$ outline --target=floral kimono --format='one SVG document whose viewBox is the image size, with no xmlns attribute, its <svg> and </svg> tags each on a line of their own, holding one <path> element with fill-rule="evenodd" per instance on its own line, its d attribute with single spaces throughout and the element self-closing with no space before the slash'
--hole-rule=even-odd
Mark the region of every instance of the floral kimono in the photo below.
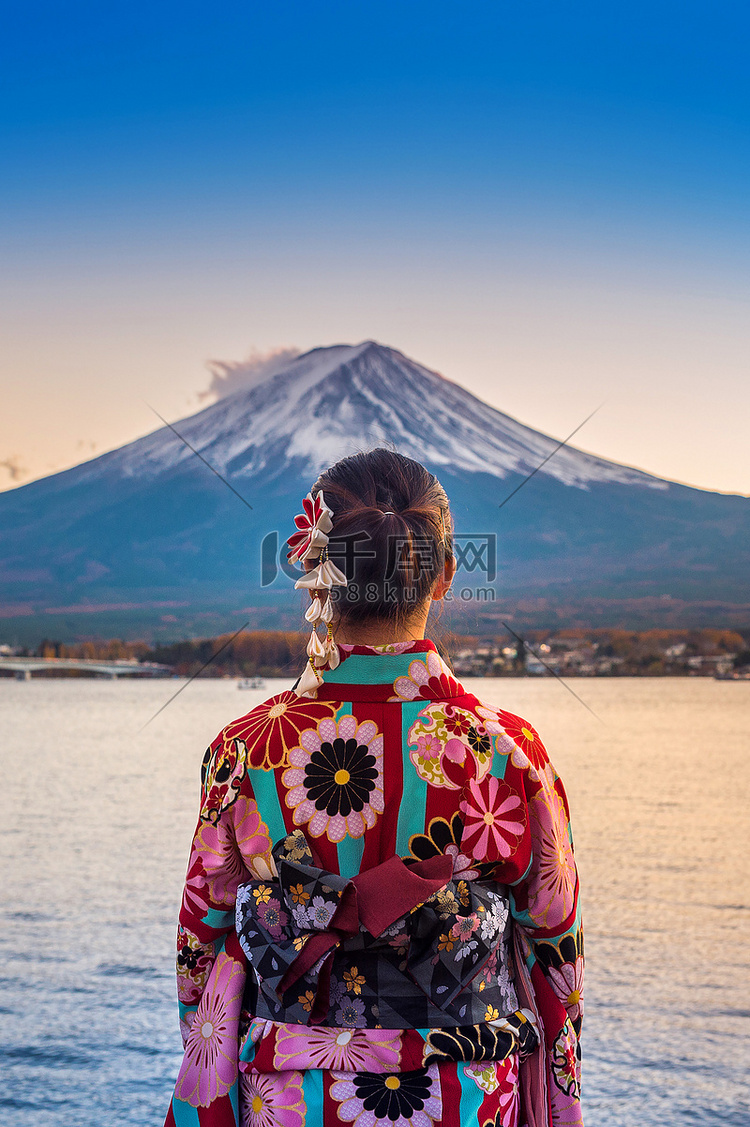
<svg viewBox="0 0 750 1127">
<path fill-rule="evenodd" d="M 201 805 L 180 912 L 176 969 L 185 1053 L 165 1127 L 574 1127 L 581 1124 L 579 1033 L 582 1019 L 583 951 L 577 879 L 565 792 L 536 731 L 521 718 L 482 703 L 456 681 L 429 640 L 378 647 L 341 646 L 339 667 L 326 670 L 315 700 L 283 691 L 227 726 L 205 753 Z"/>
</svg>

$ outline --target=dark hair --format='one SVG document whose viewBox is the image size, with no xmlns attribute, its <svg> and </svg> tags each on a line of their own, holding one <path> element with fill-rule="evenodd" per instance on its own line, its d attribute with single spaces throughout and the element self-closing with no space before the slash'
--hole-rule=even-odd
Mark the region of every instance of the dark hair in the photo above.
<svg viewBox="0 0 750 1127">
<path fill-rule="evenodd" d="M 418 462 L 387 449 L 381 448 L 344 458 L 321 474 L 311 492 L 323 491 L 326 503 L 333 512 L 333 527 L 329 535 L 328 556 L 342 568 L 349 581 L 348 588 L 334 588 L 332 595 L 342 619 L 359 622 L 376 619 L 402 621 L 409 618 L 428 596 L 447 561 L 453 559 L 452 522 L 447 495 L 435 476 Z"/>
</svg>

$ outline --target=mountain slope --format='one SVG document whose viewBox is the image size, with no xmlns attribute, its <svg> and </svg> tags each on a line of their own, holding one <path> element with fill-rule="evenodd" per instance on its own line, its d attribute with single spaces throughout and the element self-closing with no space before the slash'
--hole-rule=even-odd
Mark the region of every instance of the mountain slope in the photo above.
<svg viewBox="0 0 750 1127">
<path fill-rule="evenodd" d="M 294 360 L 284 371 L 254 387 L 228 397 L 175 426 L 221 473 L 249 477 L 273 471 L 281 454 L 284 465 L 294 462 L 310 477 L 351 450 L 390 443 L 409 456 L 441 466 L 473 472 L 489 472 L 498 477 L 531 472 L 558 443 L 484 403 L 463 388 L 396 352 L 372 342 L 316 349 Z M 191 458 L 190 451 L 166 428 L 69 472 L 82 479 L 100 474 L 105 465 L 127 477 L 153 476 Z M 541 472 L 567 484 L 585 487 L 591 481 L 610 481 L 666 489 L 663 482 L 644 473 L 588 455 L 571 447 L 562 449 Z"/>
<path fill-rule="evenodd" d="M 297 613 L 285 575 L 268 585 L 273 534 L 283 543 L 299 503 L 320 469 L 347 453 L 385 443 L 427 464 L 440 477 L 451 498 L 459 533 L 498 537 L 498 596 L 505 606 L 543 597 L 550 615 L 560 603 L 580 605 L 592 599 L 631 603 L 667 594 L 677 601 L 750 604 L 750 500 L 690 489 L 567 447 L 558 451 L 502 510 L 498 503 L 554 450 L 557 442 L 490 407 L 454 383 L 374 341 L 358 345 L 316 349 L 292 361 L 283 371 L 176 424 L 175 428 L 248 501 L 249 509 L 167 427 L 75 468 L 0 495 L 0 621 L 13 619 L 15 633 L 55 626 L 62 632 L 131 628 L 152 631 L 165 616 L 164 630 L 213 628 L 236 621 L 236 610 L 250 605 L 256 622 L 294 621 Z M 464 616 L 492 617 L 490 606 L 462 605 Z M 483 577 L 476 571 L 465 578 L 474 587 Z M 261 573 L 260 546 L 265 539 L 265 570 Z M 702 619 L 725 612 L 702 610 Z"/>
</svg>

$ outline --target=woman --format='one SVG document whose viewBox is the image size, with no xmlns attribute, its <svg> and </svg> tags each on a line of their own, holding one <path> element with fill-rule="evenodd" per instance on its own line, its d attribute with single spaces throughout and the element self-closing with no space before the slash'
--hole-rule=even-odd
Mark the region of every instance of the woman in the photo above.
<svg viewBox="0 0 750 1127">
<path fill-rule="evenodd" d="M 449 503 L 439 482 L 419 464 L 385 449 L 344 459 L 320 476 L 297 519 L 288 557 L 305 568 L 296 585 L 310 591 L 308 665 L 293 689 L 273 697 L 224 729 L 204 756 L 201 807 L 180 913 L 177 972 L 185 1053 L 166 1125 L 201 1127 L 450 1127 L 580 1125 L 578 1037 L 581 1023 L 583 958 L 576 875 L 565 794 L 536 731 L 522 719 L 482 702 L 458 683 L 423 633 L 431 603 L 445 597 L 455 571 Z"/>
</svg>

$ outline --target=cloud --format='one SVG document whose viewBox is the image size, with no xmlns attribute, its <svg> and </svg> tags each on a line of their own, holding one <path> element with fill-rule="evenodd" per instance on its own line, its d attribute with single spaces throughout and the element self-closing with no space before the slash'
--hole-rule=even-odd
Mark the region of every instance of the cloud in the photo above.
<svg viewBox="0 0 750 1127">
<path fill-rule="evenodd" d="M 4 469 L 8 474 L 12 481 L 19 481 L 26 475 L 28 471 L 22 464 L 20 460 L 17 456 L 10 456 L 0 461 L 0 469 Z"/>
<path fill-rule="evenodd" d="M 208 366 L 212 378 L 208 389 L 199 394 L 201 399 L 214 397 L 220 399 L 249 388 L 263 382 L 283 369 L 301 353 L 296 347 L 284 346 L 262 352 L 255 348 L 244 361 L 209 361 Z"/>
</svg>

